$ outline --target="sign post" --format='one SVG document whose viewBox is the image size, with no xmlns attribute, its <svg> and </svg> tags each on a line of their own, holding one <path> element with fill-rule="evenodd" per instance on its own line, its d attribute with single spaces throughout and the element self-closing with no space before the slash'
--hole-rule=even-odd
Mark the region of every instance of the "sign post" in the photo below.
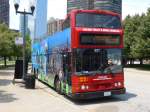
<svg viewBox="0 0 150 112">
<path fill-rule="evenodd" d="M 15 44 L 18 45 L 23 45 L 23 38 L 21 37 L 16 37 L 15 40 Z"/>
</svg>

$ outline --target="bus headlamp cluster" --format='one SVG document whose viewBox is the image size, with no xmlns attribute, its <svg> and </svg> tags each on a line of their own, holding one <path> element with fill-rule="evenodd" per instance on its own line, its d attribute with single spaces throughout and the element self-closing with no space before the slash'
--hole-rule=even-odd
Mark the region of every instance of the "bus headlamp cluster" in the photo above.
<svg viewBox="0 0 150 112">
<path fill-rule="evenodd" d="M 115 85 L 115 87 L 120 87 L 122 85 L 121 82 L 116 82 Z"/>
<path fill-rule="evenodd" d="M 87 85 L 81 85 L 81 90 L 88 90 L 89 88 L 89 86 Z"/>
</svg>

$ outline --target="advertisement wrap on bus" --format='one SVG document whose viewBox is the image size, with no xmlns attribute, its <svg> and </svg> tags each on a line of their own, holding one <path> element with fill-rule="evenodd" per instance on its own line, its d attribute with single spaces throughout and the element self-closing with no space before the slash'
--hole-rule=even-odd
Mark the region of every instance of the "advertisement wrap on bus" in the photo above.
<svg viewBox="0 0 150 112">
<path fill-rule="evenodd" d="M 38 42 L 35 42 L 32 46 L 32 67 L 34 72 L 38 78 L 40 80 L 46 83 L 55 89 L 58 93 L 66 95 L 74 99 L 89 99 L 108 96 L 123 94 L 125 93 L 124 79 L 124 75 L 122 59 L 123 39 L 123 29 L 121 23 L 121 19 L 119 15 L 115 13 L 109 11 L 99 10 L 74 10 L 70 12 L 64 22 L 62 31 L 56 33 L 43 39 Z"/>
</svg>

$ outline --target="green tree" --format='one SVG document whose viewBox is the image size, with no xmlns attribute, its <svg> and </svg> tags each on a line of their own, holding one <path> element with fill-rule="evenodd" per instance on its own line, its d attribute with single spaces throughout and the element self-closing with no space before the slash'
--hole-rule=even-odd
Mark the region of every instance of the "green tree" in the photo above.
<svg viewBox="0 0 150 112">
<path fill-rule="evenodd" d="M 150 10 L 149 8 L 147 14 L 145 14 L 143 13 L 140 17 L 139 15 L 135 15 L 131 17 L 132 16 L 127 16 L 123 22 L 124 30 L 124 35 L 125 51 L 124 49 L 125 53 L 125 54 L 127 58 L 132 60 L 137 59 L 139 59 L 142 65 L 142 60 L 148 58 L 146 59 L 150 58 L 150 29 L 149 31 L 150 27 Z"/>
<path fill-rule="evenodd" d="M 15 42 L 13 41 L 15 41 L 15 37 L 19 35 L 20 34 L 13 31 L 12 31 L 8 28 L 9 27 L 4 24 L 0 24 L 0 41 L 1 39 L 0 44 L 0 56 L 4 58 L 4 65 L 7 66 L 7 65 L 6 61 L 8 57 L 13 56 L 14 56 L 15 52 L 17 52 L 17 46 L 15 46 Z"/>
<path fill-rule="evenodd" d="M 12 56 L 15 57 L 22 57 L 23 53 L 22 51 L 24 50 L 21 48 L 24 48 L 20 45 L 15 45 L 15 38 L 19 36 L 20 36 L 20 34 L 11 30 L 7 27 L 8 26 L 4 24 L 0 24 L 0 41 L 1 39 L 0 44 L 0 56 L 4 58 L 4 65 L 7 66 L 6 60 L 7 58 Z M 25 51 L 26 55 L 26 59 L 27 57 L 29 61 L 31 54 L 31 40 L 29 34 L 27 34 L 26 37 L 26 49 Z"/>
<path fill-rule="evenodd" d="M 29 61 L 31 57 L 31 39 L 29 34 L 27 34 L 26 37 L 26 51 L 25 49 L 26 57 L 27 61 Z"/>
<path fill-rule="evenodd" d="M 0 24 L 0 41 L 1 39 L 0 44 L 0 56 L 4 57 L 4 63 L 6 67 L 6 58 L 12 53 L 10 52 L 11 48 L 10 35 L 9 33 L 10 33 L 7 26 L 4 24 Z"/>
</svg>

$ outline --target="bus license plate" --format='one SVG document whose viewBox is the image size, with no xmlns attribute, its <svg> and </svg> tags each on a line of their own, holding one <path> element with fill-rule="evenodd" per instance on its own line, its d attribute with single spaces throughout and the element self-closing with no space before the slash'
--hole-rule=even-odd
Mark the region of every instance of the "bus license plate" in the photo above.
<svg viewBox="0 0 150 112">
<path fill-rule="evenodd" d="M 111 96 L 111 92 L 104 92 L 104 96 Z"/>
</svg>

